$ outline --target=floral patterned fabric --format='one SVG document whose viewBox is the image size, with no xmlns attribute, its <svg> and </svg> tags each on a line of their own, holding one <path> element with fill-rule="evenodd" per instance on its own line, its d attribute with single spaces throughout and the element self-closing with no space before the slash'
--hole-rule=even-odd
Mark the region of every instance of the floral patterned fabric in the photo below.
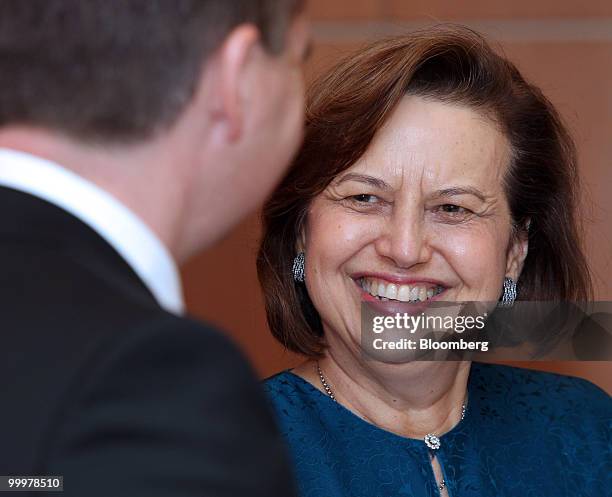
<svg viewBox="0 0 612 497">
<path fill-rule="evenodd" d="M 472 364 L 468 389 L 468 406 L 464 419 L 441 438 L 441 447 L 436 453 L 442 467 L 450 497 L 510 496 L 517 497 L 597 497 L 612 496 L 612 399 L 604 392 L 585 380 L 553 374 L 495 365 Z M 439 495 L 430 462 L 429 450 L 421 439 L 405 438 L 379 428 L 360 418 L 295 374 L 286 371 L 269 378 L 264 384 L 282 432 L 288 443 L 302 497 L 422 497 Z"/>
</svg>

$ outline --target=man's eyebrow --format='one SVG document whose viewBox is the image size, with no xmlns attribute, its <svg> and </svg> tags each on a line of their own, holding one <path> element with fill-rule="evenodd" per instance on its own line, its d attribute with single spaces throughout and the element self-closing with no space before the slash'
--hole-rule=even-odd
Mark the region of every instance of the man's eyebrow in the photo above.
<svg viewBox="0 0 612 497">
<path fill-rule="evenodd" d="M 436 191 L 433 195 L 433 197 L 448 197 L 462 195 L 471 195 L 475 196 L 481 200 L 481 201 L 485 202 L 489 199 L 485 194 L 476 188 L 469 186 L 458 186 L 454 187 L 451 187 Z"/>
<path fill-rule="evenodd" d="M 343 176 L 336 182 L 336 187 L 343 183 L 347 181 L 354 181 L 362 183 L 367 184 L 376 188 L 387 191 L 393 189 L 390 185 L 384 181 L 382 179 L 367 175 L 354 173 L 348 173 Z"/>
</svg>

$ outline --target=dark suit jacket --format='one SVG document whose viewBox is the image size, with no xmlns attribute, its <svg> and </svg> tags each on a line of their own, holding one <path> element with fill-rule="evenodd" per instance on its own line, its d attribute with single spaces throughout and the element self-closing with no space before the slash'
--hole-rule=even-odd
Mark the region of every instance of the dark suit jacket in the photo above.
<svg viewBox="0 0 612 497">
<path fill-rule="evenodd" d="M 0 475 L 64 475 L 64 497 L 159 496 L 293 496 L 294 492 L 284 448 L 258 384 L 243 357 L 223 335 L 209 326 L 165 312 L 125 261 L 93 230 L 61 209 L 32 196 L 0 186 L 0 295 L 1 317 L 0 376 L 2 397 L 0 411 Z"/>
</svg>

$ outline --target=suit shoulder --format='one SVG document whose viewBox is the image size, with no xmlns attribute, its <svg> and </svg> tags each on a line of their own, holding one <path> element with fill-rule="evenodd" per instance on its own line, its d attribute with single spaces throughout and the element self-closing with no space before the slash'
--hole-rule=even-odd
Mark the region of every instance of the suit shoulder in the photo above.
<svg viewBox="0 0 612 497">
<path fill-rule="evenodd" d="M 174 376 L 170 371 L 163 371 L 167 368 L 173 371 L 193 371 L 204 376 L 214 371 L 224 373 L 216 381 L 220 384 L 226 383 L 236 376 L 252 376 L 250 365 L 240 349 L 221 331 L 214 326 L 189 318 L 165 314 L 146 320 L 124 334 L 114 336 L 113 343 L 99 349 L 98 370 L 106 370 L 110 368 L 127 368 L 136 376 L 141 371 L 153 371 L 156 376 L 167 374 Z M 95 378 L 96 372 L 92 370 L 92 377 Z"/>
<path fill-rule="evenodd" d="M 77 385 L 77 390 L 65 407 L 47 444 L 46 471 L 70 476 L 75 489 L 88 488 L 90 474 L 102 467 L 118 481 L 123 478 L 129 489 L 161 475 L 169 481 L 193 481 L 193 490 L 208 495 L 292 495 L 284 448 L 269 408 L 249 364 L 234 344 L 217 329 L 188 318 L 166 316 L 129 332 L 106 351 Z M 108 495 L 112 493 L 104 481 L 94 495 Z"/>
<path fill-rule="evenodd" d="M 213 346 L 225 347 L 229 349 L 237 349 L 233 343 L 222 330 L 213 325 L 195 319 L 187 316 L 180 316 L 164 311 L 162 311 L 155 315 L 151 315 L 148 319 L 142 321 L 139 326 L 135 327 L 126 338 L 139 339 L 152 339 L 157 338 L 161 339 L 184 340 L 209 346 Z"/>
<path fill-rule="evenodd" d="M 108 342 L 101 344 L 74 375 L 67 393 L 63 398 L 53 431 L 57 434 L 71 432 L 85 420 L 107 415 L 108 406 L 112 406 L 116 413 L 123 413 L 121 422 L 137 424 L 137 419 L 143 416 L 153 416 L 167 426 L 190 426 L 194 435 L 200 431 L 199 424 L 210 418 L 216 418 L 219 423 L 221 418 L 215 416 L 229 406 L 247 405 L 257 419 L 266 419 L 268 412 L 255 375 L 248 361 L 237 347 L 219 330 L 191 319 L 168 315 L 130 330 Z"/>
</svg>

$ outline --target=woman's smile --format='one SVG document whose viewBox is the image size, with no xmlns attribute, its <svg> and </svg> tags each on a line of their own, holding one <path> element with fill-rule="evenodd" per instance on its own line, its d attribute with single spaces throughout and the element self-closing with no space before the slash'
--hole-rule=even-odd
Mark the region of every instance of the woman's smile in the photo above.
<svg viewBox="0 0 612 497">
<path fill-rule="evenodd" d="M 365 275 L 354 279 L 354 280 L 363 291 L 366 297 L 372 297 L 377 300 L 384 301 L 394 300 L 407 303 L 424 302 L 432 299 L 444 292 L 445 287 L 438 283 L 425 281 L 412 280 L 401 283 L 394 281 L 389 281 L 388 277 L 371 275 Z"/>
<path fill-rule="evenodd" d="M 411 315 L 418 314 L 425 311 L 432 302 L 444 298 L 446 288 L 438 282 L 415 279 L 398 278 L 391 275 L 383 275 L 379 273 L 367 273 L 362 275 L 356 274 L 351 277 L 357 292 L 360 303 L 368 306 L 370 310 L 379 314 L 392 315 L 397 313 Z"/>
</svg>

